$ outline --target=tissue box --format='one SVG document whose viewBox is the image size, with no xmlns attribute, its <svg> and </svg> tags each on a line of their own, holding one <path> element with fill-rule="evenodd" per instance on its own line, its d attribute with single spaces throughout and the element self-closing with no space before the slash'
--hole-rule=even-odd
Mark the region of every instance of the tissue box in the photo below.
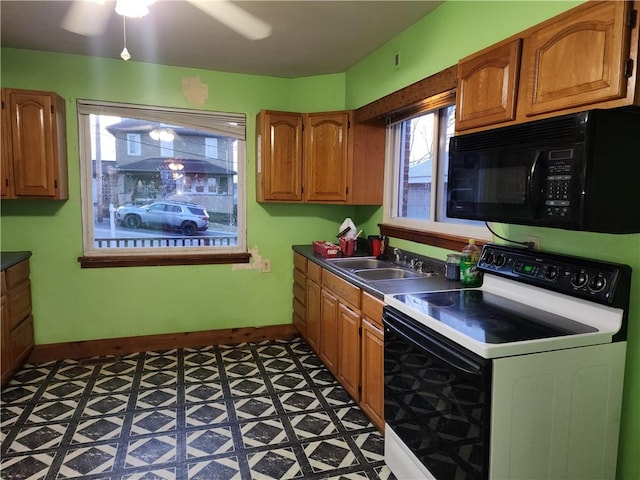
<svg viewBox="0 0 640 480">
<path fill-rule="evenodd" d="M 326 258 L 333 258 L 338 256 L 340 251 L 339 246 L 334 244 L 330 242 L 322 241 L 313 241 L 312 244 L 313 244 L 314 252 Z"/>
</svg>

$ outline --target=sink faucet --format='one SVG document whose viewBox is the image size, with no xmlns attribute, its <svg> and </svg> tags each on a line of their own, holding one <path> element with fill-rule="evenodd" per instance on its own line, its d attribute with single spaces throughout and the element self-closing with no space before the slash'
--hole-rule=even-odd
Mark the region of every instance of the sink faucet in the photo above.
<svg viewBox="0 0 640 480">
<path fill-rule="evenodd" d="M 402 252 L 397 248 L 395 248 L 394 247 L 393 252 L 395 258 L 395 262 L 397 263 L 401 263 Z"/>
</svg>

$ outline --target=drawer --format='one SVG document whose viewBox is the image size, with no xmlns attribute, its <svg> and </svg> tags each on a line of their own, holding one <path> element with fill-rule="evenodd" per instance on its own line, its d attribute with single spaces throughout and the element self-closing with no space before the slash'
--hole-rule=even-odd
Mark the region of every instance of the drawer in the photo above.
<svg viewBox="0 0 640 480">
<path fill-rule="evenodd" d="M 7 289 L 10 290 L 25 280 L 29 278 L 30 271 L 29 266 L 29 262 L 25 260 L 9 268 L 4 271 L 6 284 Z"/>
<path fill-rule="evenodd" d="M 305 318 L 306 312 L 306 308 L 304 304 L 305 303 L 300 302 L 298 299 L 294 298 L 293 303 L 293 307 L 294 313 L 300 317 L 304 320 Z"/>
<path fill-rule="evenodd" d="M 297 283 L 294 283 L 293 288 L 293 294 L 294 298 L 304 305 L 306 302 L 306 285 L 301 285 Z"/>
<path fill-rule="evenodd" d="M 297 253 L 294 253 L 294 268 L 306 274 L 307 268 L 307 259 L 303 256 Z"/>
<path fill-rule="evenodd" d="M 10 321 L 9 327 L 12 329 L 16 327 L 25 317 L 31 313 L 32 304 L 30 282 L 30 281 L 23 282 L 13 289 L 7 296 L 8 297 Z"/>
<path fill-rule="evenodd" d="M 306 275 L 302 272 L 296 269 L 294 269 L 293 273 L 294 283 L 297 284 L 302 285 L 302 286 L 306 285 Z"/>
<path fill-rule="evenodd" d="M 322 277 L 322 286 L 330 290 L 336 295 L 346 302 L 358 309 L 360 309 L 360 295 L 361 290 L 357 287 L 330 272 L 324 270 Z"/>
<path fill-rule="evenodd" d="M 384 303 L 367 292 L 363 291 L 362 294 L 362 313 L 372 322 L 378 327 L 381 328 L 382 326 L 382 315 L 383 311 Z"/>
<path fill-rule="evenodd" d="M 316 283 L 321 285 L 322 275 L 322 268 L 317 264 L 313 262 L 308 262 L 307 267 L 307 277 Z"/>
<path fill-rule="evenodd" d="M 34 336 L 33 331 L 33 317 L 30 316 L 10 333 L 10 352 L 15 365 L 21 365 L 29 354 L 34 344 L 33 340 Z"/>
</svg>

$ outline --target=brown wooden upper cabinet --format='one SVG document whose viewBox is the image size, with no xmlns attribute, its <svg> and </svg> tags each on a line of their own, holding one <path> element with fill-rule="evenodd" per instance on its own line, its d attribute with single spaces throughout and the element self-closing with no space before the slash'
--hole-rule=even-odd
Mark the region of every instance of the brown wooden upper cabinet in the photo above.
<svg viewBox="0 0 640 480">
<path fill-rule="evenodd" d="M 601 1 L 585 3 L 493 46 L 460 60 L 458 68 L 457 117 L 456 130 L 460 131 L 521 122 L 594 108 L 612 108 L 631 105 L 640 105 L 640 91 L 637 74 L 638 48 L 638 1 Z"/>
<path fill-rule="evenodd" d="M 504 44 L 486 49 L 460 60 L 458 66 L 458 87 L 456 93 L 456 130 L 464 130 L 507 121 L 514 120 L 516 115 L 516 96 L 519 74 L 521 47 L 521 38 L 516 38 Z"/>
<path fill-rule="evenodd" d="M 257 201 L 262 202 L 298 202 L 340 204 L 381 204 L 384 163 L 384 143 L 385 129 L 383 125 L 373 124 L 354 124 L 352 111 L 305 113 L 284 112 L 263 110 L 258 114 L 256 122 L 256 143 Z"/>
<path fill-rule="evenodd" d="M 11 89 L 2 89 L 2 180 L 0 188 L 2 198 L 33 198 L 63 200 L 68 199 L 67 156 L 66 151 L 65 107 L 64 99 L 52 92 Z"/>
</svg>

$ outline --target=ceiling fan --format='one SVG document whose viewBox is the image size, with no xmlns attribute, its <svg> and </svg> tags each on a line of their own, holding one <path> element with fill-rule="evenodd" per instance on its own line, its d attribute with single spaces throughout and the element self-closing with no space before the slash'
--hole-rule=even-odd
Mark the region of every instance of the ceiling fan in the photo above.
<svg viewBox="0 0 640 480">
<path fill-rule="evenodd" d="M 149 7 L 156 0 L 74 0 L 67 12 L 62 22 L 62 28 L 71 32 L 86 36 L 98 36 L 104 33 L 110 16 L 114 10 L 114 2 L 116 13 L 125 17 L 141 17 L 149 13 Z M 266 22 L 227 0 L 185 0 L 190 4 L 250 40 L 258 40 L 263 39 L 271 35 L 272 27 Z"/>
</svg>

